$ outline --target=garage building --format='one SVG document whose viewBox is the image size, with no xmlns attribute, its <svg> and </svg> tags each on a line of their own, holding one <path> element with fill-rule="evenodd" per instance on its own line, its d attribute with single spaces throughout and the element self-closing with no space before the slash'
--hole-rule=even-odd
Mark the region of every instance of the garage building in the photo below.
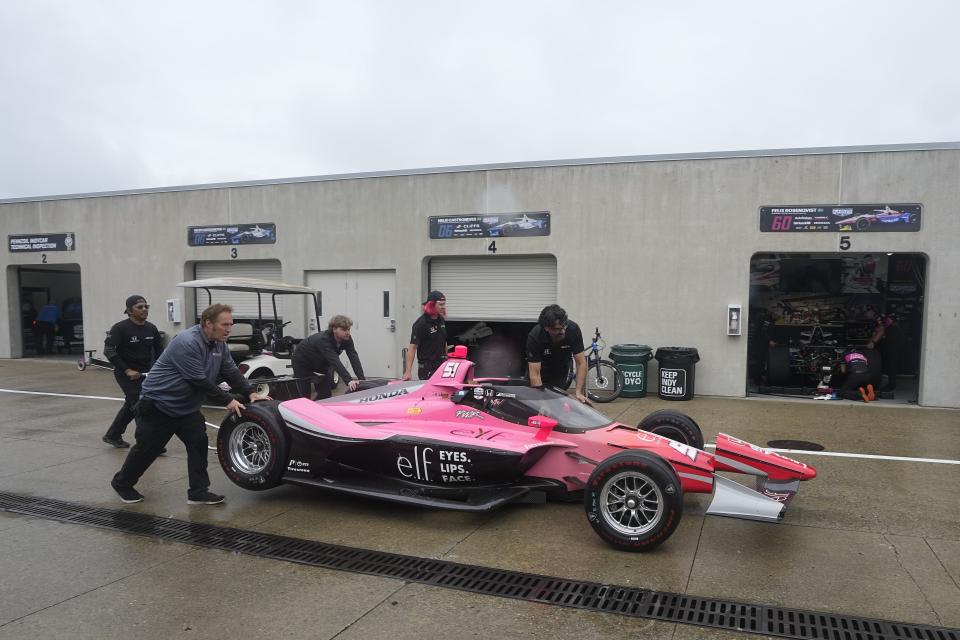
<svg viewBox="0 0 960 640">
<path fill-rule="evenodd" d="M 869 312 L 895 312 L 909 339 L 909 353 L 900 367 L 913 397 L 922 406 L 960 407 L 954 379 L 960 352 L 960 300 L 954 274 L 959 272 L 960 143 L 929 144 L 649 156 L 400 171 L 18 199 L 0 201 L 0 217 L 7 232 L 6 283 L 0 290 L 0 358 L 34 355 L 30 326 L 38 309 L 53 300 L 62 313 L 82 317 L 60 321 L 59 349 L 101 349 L 103 332 L 122 317 L 123 301 L 130 293 L 142 293 L 155 305 L 151 320 L 170 335 L 190 325 L 206 301 L 175 285 L 180 281 L 223 275 L 245 275 L 307 285 L 319 291 L 321 324 L 339 312 L 355 318 L 354 338 L 369 375 L 399 376 L 402 352 L 427 291 L 437 287 L 447 294 L 450 332 L 473 346 L 486 367 L 512 373 L 523 367 L 512 347 L 546 303 L 561 303 L 588 335 L 599 326 L 607 342 L 697 347 L 696 393 L 734 397 L 811 385 L 792 370 L 789 379 L 768 380 L 769 348 L 820 341 L 862 342 Z M 291 335 L 316 331 L 302 301 L 290 298 L 279 309 Z M 165 317 L 166 300 L 183 312 L 179 323 Z M 256 315 L 238 299 L 238 317 Z"/>
</svg>

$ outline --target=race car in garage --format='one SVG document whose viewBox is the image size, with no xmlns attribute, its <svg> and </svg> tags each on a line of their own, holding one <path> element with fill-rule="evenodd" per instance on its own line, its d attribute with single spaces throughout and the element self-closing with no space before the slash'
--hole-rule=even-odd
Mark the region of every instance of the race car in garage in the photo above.
<svg viewBox="0 0 960 640">
<path fill-rule="evenodd" d="M 863 230 L 875 224 L 915 224 L 918 219 L 918 213 L 907 211 L 901 211 L 893 209 L 887 205 L 882 209 L 875 209 L 871 212 L 857 215 L 833 222 L 842 230 L 847 230 L 852 229 Z"/>
<path fill-rule="evenodd" d="M 266 490 L 285 482 L 418 506 L 477 512 L 488 511 L 512 502 L 542 502 L 548 498 L 583 501 L 588 521 L 601 538 L 619 550 L 642 551 L 653 549 L 668 539 L 682 518 L 684 493 L 713 493 L 707 514 L 779 522 L 801 482 L 817 476 L 812 467 L 725 434 L 718 434 L 715 453 L 704 452 L 702 430 L 690 417 L 675 411 L 654 411 L 636 426 L 618 423 L 556 389 L 524 386 L 505 379 L 474 379 L 466 347 L 460 345 L 428 381 L 399 382 L 315 402 L 304 398 L 248 404 L 242 414 L 225 417 L 217 433 L 217 453 L 222 468 L 234 483 L 249 490 Z M 755 476 L 755 490 L 717 474 L 720 470 Z"/>
</svg>

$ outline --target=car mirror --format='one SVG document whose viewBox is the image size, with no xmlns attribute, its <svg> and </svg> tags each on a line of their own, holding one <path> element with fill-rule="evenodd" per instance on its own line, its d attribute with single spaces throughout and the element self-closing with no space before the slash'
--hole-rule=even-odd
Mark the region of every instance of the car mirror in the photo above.
<svg viewBox="0 0 960 640">
<path fill-rule="evenodd" d="M 528 426 L 539 429 L 534 438 L 538 440 L 545 440 L 553 429 L 557 426 L 558 421 L 547 416 L 541 415 L 536 415 L 528 418 Z"/>
</svg>

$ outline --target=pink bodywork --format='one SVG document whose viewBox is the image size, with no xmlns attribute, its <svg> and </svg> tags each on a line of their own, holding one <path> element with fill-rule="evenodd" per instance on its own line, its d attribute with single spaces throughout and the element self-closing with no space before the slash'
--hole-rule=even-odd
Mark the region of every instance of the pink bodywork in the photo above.
<svg viewBox="0 0 960 640">
<path fill-rule="evenodd" d="M 542 446 L 550 449 L 525 472 L 526 476 L 555 479 L 564 482 L 570 491 L 584 488 L 597 463 L 621 451 L 633 449 L 649 450 L 669 462 L 677 472 L 685 492 L 708 493 L 713 491 L 715 471 L 731 471 L 767 477 L 772 480 L 807 480 L 816 477 L 815 468 L 724 434 L 718 434 L 715 455 L 624 424 L 618 423 L 576 434 L 556 432 L 547 428 L 514 424 L 468 406 L 453 403 L 450 399 L 455 392 L 480 386 L 472 377 L 473 362 L 466 360 L 465 347 L 442 365 L 427 382 L 418 383 L 392 383 L 382 388 L 381 396 L 373 401 L 344 396 L 340 399 L 315 402 L 304 398 L 287 401 L 281 405 L 286 419 L 316 433 L 365 440 L 383 440 L 399 435 L 524 454 Z"/>
</svg>

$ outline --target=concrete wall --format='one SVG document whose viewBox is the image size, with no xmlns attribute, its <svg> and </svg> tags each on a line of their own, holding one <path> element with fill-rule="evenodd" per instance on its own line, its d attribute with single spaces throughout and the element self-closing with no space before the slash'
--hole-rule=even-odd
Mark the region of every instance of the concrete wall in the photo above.
<svg viewBox="0 0 960 640">
<path fill-rule="evenodd" d="M 168 297 L 188 298 L 173 285 L 192 276 L 193 261 L 230 259 L 230 247 L 188 247 L 185 239 L 188 225 L 277 222 L 278 244 L 238 246 L 239 259 L 280 259 L 286 282 L 303 283 L 305 270 L 396 269 L 399 348 L 418 311 L 425 285 L 425 259 L 433 255 L 483 255 L 490 240 L 430 240 L 427 216 L 548 210 L 553 215 L 550 237 L 497 239 L 498 255 L 551 253 L 558 257 L 558 301 L 585 329 L 600 325 L 608 343 L 641 342 L 656 346 L 696 346 L 701 354 L 695 385 L 698 394 L 740 396 L 745 394 L 747 339 L 724 334 L 727 303 L 749 304 L 749 258 L 756 252 L 837 252 L 838 233 L 759 233 L 758 208 L 766 204 L 923 203 L 923 229 L 917 233 L 853 233 L 854 252 L 922 252 L 929 256 L 920 404 L 960 408 L 960 396 L 952 382 L 957 367 L 960 301 L 954 275 L 960 268 L 960 216 L 960 149 L 936 150 L 765 156 L 473 170 L 461 172 L 316 181 L 0 204 L 0 219 L 8 233 L 76 231 L 77 250 L 48 254 L 48 263 L 80 263 L 89 349 L 102 346 L 93 337 L 116 321 L 125 296 L 136 290 L 158 304 Z M 0 357 L 11 357 L 14 341 L 10 326 L 0 326 Z M 5 254 L 4 265 L 37 264 L 40 254 Z M 302 312 L 294 314 L 293 336 L 303 332 Z M 0 293 L 0 307 L 10 305 L 10 286 Z M 153 320 L 166 332 L 178 331 L 157 316 Z"/>
</svg>

